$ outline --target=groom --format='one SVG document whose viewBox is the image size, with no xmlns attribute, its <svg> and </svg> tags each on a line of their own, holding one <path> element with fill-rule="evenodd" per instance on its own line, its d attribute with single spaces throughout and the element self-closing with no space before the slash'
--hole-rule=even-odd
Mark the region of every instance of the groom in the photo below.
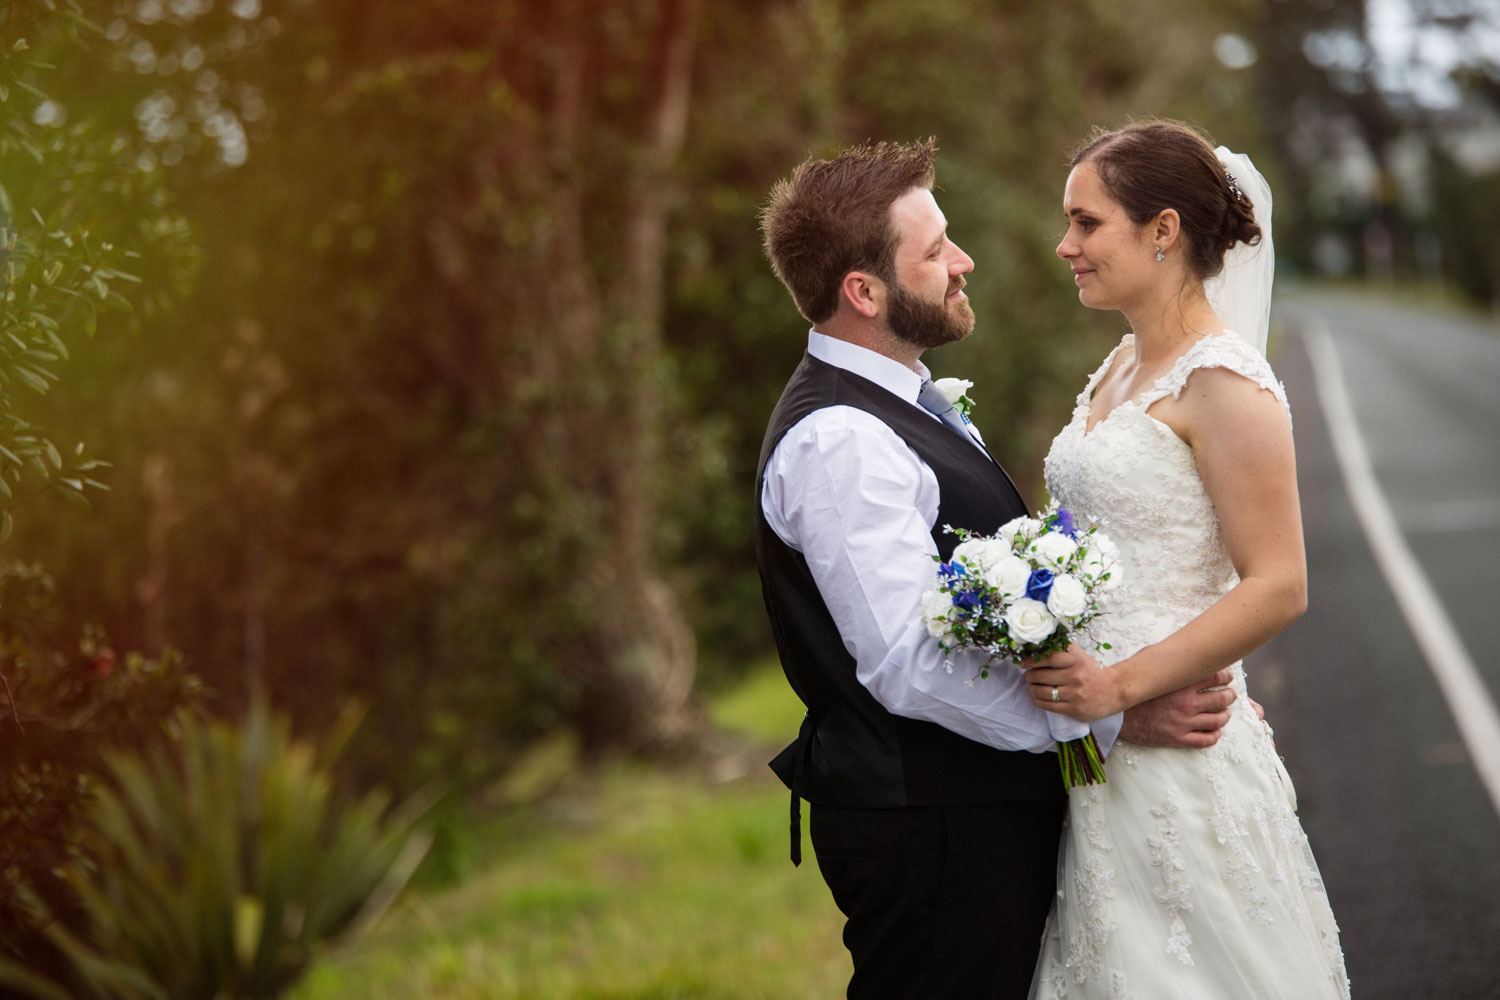
<svg viewBox="0 0 1500 1000">
<path fill-rule="evenodd" d="M 1033 706 L 1020 671 L 999 670 L 971 684 L 985 657 L 968 650 L 945 655 L 922 624 L 918 605 L 934 574 L 933 554 L 948 560 L 957 541 L 946 525 L 989 534 L 1029 509 L 1009 477 L 987 452 L 976 429 L 931 385 L 922 352 L 966 338 L 976 322 L 963 290 L 973 262 L 951 239 L 933 193 L 935 143 L 864 144 L 828 160 L 807 160 L 773 188 L 760 223 L 773 268 L 810 324 L 807 351 L 771 415 L 758 465 L 756 547 L 766 606 L 787 678 L 808 709 L 799 736 L 770 765 L 792 791 L 792 861 L 800 861 L 800 798 L 811 802 L 810 834 L 820 870 L 846 920 L 843 937 L 855 964 L 848 997 L 986 1000 L 1026 996 L 1055 885 L 1057 848 L 1066 799 L 1046 720 Z M 1127 739 L 1161 745 L 1210 746 L 1226 719 L 1232 692 L 1188 690 L 1130 710 L 1124 722 Z M 1093 724 L 1106 753 L 1122 729 L 1117 716 Z"/>
</svg>

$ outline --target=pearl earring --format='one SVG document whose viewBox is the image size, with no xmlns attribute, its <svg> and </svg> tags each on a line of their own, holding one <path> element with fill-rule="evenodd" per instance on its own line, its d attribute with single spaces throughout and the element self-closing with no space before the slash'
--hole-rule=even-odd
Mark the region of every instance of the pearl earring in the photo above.
<svg viewBox="0 0 1500 1000">
<path fill-rule="evenodd" d="M 1165 259 L 1163 251 L 1159 246 L 1154 246 L 1155 254 L 1155 259 L 1157 262 L 1161 262 Z"/>
</svg>

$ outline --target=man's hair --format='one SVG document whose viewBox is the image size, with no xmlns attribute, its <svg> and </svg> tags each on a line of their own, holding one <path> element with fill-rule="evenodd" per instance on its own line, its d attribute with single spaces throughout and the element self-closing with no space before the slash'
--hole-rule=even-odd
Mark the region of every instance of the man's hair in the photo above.
<svg viewBox="0 0 1500 1000">
<path fill-rule="evenodd" d="M 851 271 L 866 271 L 888 281 L 894 277 L 894 257 L 899 236 L 891 220 L 891 203 L 915 187 L 931 190 L 934 180 L 935 138 L 908 143 L 866 143 L 847 149 L 830 160 L 808 159 L 773 187 L 759 217 L 764 245 L 776 275 L 788 289 L 802 315 L 812 324 L 823 322 L 835 313 L 843 277 Z"/>
</svg>

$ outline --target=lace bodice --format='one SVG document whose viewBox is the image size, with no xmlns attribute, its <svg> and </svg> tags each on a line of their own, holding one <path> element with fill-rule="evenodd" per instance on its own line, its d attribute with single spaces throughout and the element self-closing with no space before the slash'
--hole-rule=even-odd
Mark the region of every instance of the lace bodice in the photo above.
<svg viewBox="0 0 1500 1000">
<path fill-rule="evenodd" d="M 1104 614 L 1093 626 L 1093 637 L 1114 646 L 1101 657 L 1113 663 L 1171 634 L 1214 603 L 1238 583 L 1211 500 L 1201 479 L 1192 449 L 1165 424 L 1148 414 L 1152 405 L 1165 396 L 1179 396 L 1194 370 L 1221 366 L 1242 375 L 1273 394 L 1286 406 L 1285 393 L 1266 360 L 1237 336 L 1227 333 L 1198 340 L 1147 392 L 1116 407 L 1091 430 L 1087 430 L 1093 393 L 1121 349 L 1133 343 L 1129 334 L 1105 360 L 1079 396 L 1071 420 L 1054 441 L 1045 462 L 1046 483 L 1053 498 L 1084 525 L 1095 524 L 1118 545 L 1125 571 L 1120 587 L 1108 596 Z"/>
</svg>

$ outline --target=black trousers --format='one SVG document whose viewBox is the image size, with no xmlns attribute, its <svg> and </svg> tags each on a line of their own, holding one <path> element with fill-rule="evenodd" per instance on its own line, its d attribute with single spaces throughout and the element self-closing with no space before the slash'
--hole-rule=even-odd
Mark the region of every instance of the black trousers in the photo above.
<svg viewBox="0 0 1500 1000">
<path fill-rule="evenodd" d="M 843 937 L 855 969 L 846 994 L 854 1000 L 1024 1000 L 1028 993 L 1045 920 L 1056 891 L 1056 867 L 1061 825 L 1067 803 L 1018 802 L 994 805 L 883 809 L 811 806 L 810 831 L 820 870 L 846 920 Z"/>
</svg>

